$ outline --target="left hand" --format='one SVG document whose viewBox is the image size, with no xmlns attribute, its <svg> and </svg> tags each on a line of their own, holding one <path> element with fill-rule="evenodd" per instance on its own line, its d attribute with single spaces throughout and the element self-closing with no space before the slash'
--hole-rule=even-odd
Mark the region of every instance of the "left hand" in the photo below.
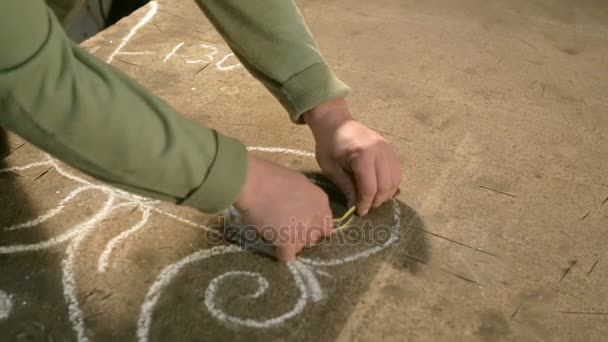
<svg viewBox="0 0 608 342">
<path fill-rule="evenodd" d="M 385 139 L 374 131 L 354 119 L 350 114 L 346 101 L 342 98 L 324 103 L 304 113 L 302 117 L 312 130 L 316 143 L 316 157 L 321 169 L 347 196 L 350 202 L 357 204 L 357 211 L 360 216 L 366 215 L 371 207 L 376 208 L 396 194 L 402 179 L 402 172 L 393 146 Z"/>
</svg>

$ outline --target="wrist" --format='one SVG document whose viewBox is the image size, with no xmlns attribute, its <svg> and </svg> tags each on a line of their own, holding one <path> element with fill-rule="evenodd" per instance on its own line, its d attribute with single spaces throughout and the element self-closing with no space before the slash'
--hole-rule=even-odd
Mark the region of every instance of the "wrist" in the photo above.
<svg viewBox="0 0 608 342">
<path fill-rule="evenodd" d="M 239 211 L 244 211 L 251 207 L 255 199 L 256 188 L 258 183 L 260 182 L 259 175 L 260 161 L 256 158 L 248 155 L 248 164 L 245 181 L 240 193 L 235 202 L 234 205 Z"/>
<path fill-rule="evenodd" d="M 313 108 L 303 114 L 303 119 L 313 132 L 330 128 L 335 128 L 337 127 L 346 121 L 354 119 L 351 117 L 346 100 L 342 98 L 334 100 L 328 101 Z"/>
</svg>

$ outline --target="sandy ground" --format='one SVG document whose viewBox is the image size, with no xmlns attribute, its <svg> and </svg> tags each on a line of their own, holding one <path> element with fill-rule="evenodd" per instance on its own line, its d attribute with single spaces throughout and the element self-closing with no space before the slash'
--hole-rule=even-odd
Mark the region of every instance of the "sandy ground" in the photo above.
<svg viewBox="0 0 608 342">
<path fill-rule="evenodd" d="M 221 218 L 132 196 L 104 186 L 51 159 L 15 135 L 1 136 L 0 188 L 0 341 L 131 341 L 271 340 L 368 341 L 372 340 L 603 341 L 608 331 L 608 257 L 604 252 L 608 243 L 608 50 L 608 5 L 604 1 L 524 0 L 324 1 L 300 1 L 301 9 L 331 66 L 354 89 L 350 99 L 354 115 L 395 143 L 406 177 L 398 200 L 381 207 L 367 219 L 372 225 L 386 227 L 373 240 L 354 244 L 335 241 L 306 252 L 297 264 L 287 266 L 217 241 Z M 276 101 L 243 69 L 191 0 L 162 0 L 148 5 L 83 44 L 86 49 L 140 81 L 189 117 L 241 139 L 258 154 L 299 170 L 315 170 L 314 158 L 302 152 L 315 150 L 307 128 L 292 125 Z M 343 236 L 363 237 L 363 227 Z"/>
</svg>

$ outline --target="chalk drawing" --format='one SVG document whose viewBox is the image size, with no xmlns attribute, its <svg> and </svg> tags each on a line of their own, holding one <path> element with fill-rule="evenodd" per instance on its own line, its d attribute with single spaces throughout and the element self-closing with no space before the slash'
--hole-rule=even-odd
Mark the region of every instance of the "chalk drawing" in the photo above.
<svg viewBox="0 0 608 342">
<path fill-rule="evenodd" d="M 242 64 L 238 63 L 226 66 L 223 65 L 225 61 L 229 59 L 230 57 L 234 56 L 234 53 L 230 53 L 226 55 L 218 62 L 216 64 L 217 69 L 221 71 L 228 71 L 233 70 L 240 67 L 241 65 Z"/>
<path fill-rule="evenodd" d="M 213 61 L 214 60 L 214 56 L 218 53 L 218 49 L 215 46 L 207 44 L 200 44 L 200 46 L 211 51 L 205 55 L 206 59 L 204 62 L 208 63 Z"/>
<path fill-rule="evenodd" d="M 286 265 L 292 274 L 295 283 L 300 291 L 300 295 L 293 309 L 276 317 L 265 320 L 259 320 L 251 318 L 242 318 L 229 315 L 217 306 L 215 298 L 220 284 L 227 278 L 241 277 L 245 276 L 257 278 L 259 285 L 264 285 L 268 281 L 258 273 L 233 271 L 227 272 L 211 280 L 205 292 L 205 296 L 204 303 L 211 315 L 218 320 L 225 323 L 229 323 L 252 328 L 268 328 L 280 325 L 289 319 L 301 313 L 305 307 L 308 299 L 308 292 L 300 274 L 294 263 L 290 263 Z M 261 291 L 264 292 L 269 286 L 260 286 L 255 294 Z"/>
<path fill-rule="evenodd" d="M 110 54 L 106 61 L 107 63 L 111 63 L 114 59 L 133 37 L 141 27 L 142 27 L 154 17 L 158 10 L 158 3 L 155 1 L 150 1 L 150 9 L 146 14 L 128 33 L 121 41 L 117 48 Z"/>
<path fill-rule="evenodd" d="M 77 250 L 84 238 L 95 228 L 96 224 L 106 217 L 112 210 L 112 206 L 116 198 L 113 193 L 109 193 L 108 198 L 103 208 L 89 220 L 81 225 L 82 232 L 69 245 L 67 251 L 67 256 L 62 263 L 62 281 L 64 293 L 64 297 L 68 305 L 69 318 L 77 337 L 77 341 L 85 342 L 90 341 L 86 335 L 86 331 L 84 319 L 84 314 L 79 304 L 77 287 L 75 273 L 75 261 Z"/>
<path fill-rule="evenodd" d="M 142 213 L 142 219 L 129 229 L 124 231 L 120 234 L 114 238 L 107 244 L 99 258 L 97 270 L 99 273 L 103 273 L 108 269 L 109 259 L 113 250 L 121 243 L 129 237 L 144 227 L 144 225 L 148 222 L 151 213 L 151 209 L 147 208 L 141 209 L 138 210 Z"/>
<path fill-rule="evenodd" d="M 138 51 L 132 52 L 122 51 L 116 54 L 119 55 L 154 55 L 155 53 L 151 51 Z"/>
<path fill-rule="evenodd" d="M 0 291 L 0 321 L 7 319 L 10 315 L 12 313 L 13 303 L 12 297 L 5 292 L 1 290 Z"/>
<path fill-rule="evenodd" d="M 211 51 L 204 55 L 205 59 L 196 59 L 192 60 L 188 59 L 184 61 L 189 64 L 210 63 L 214 60 L 214 56 L 218 53 L 218 48 L 212 45 L 206 44 L 200 44 L 199 46 L 204 48 L 205 50 L 209 50 Z"/>
<path fill-rule="evenodd" d="M 82 186 L 84 187 L 79 187 L 70 193 L 60 202 L 58 206 L 49 210 L 45 213 L 33 220 L 28 221 L 23 223 L 10 226 L 4 228 L 5 231 L 17 230 L 25 228 L 30 228 L 41 224 L 47 221 L 55 216 L 61 212 L 64 208 L 66 204 L 79 194 L 84 191 L 92 189 L 91 187 Z"/>
<path fill-rule="evenodd" d="M 235 246 L 219 246 L 214 248 L 201 250 L 194 253 L 180 260 L 175 263 L 164 268 L 157 277 L 155 281 L 150 287 L 142 305 L 140 315 L 137 326 L 137 335 L 138 341 L 147 341 L 150 328 L 153 310 L 164 289 L 179 272 L 185 266 L 193 262 L 198 261 L 212 257 L 229 253 L 242 252 L 241 249 Z"/>
<path fill-rule="evenodd" d="M 313 273 L 312 269 L 308 266 L 298 261 L 292 263 L 300 275 L 305 281 L 307 289 L 311 294 L 311 298 L 313 302 L 317 302 L 323 299 L 324 295 L 320 285 L 316 277 Z"/>
<path fill-rule="evenodd" d="M 181 42 L 175 46 L 165 57 L 163 60 L 164 63 L 172 57 L 179 49 L 180 48 L 184 45 L 184 42 Z"/>
<path fill-rule="evenodd" d="M 38 242 L 0 246 L 0 254 L 22 253 L 52 248 L 67 242 L 66 256 L 62 262 L 62 283 L 65 299 L 68 306 L 69 318 L 78 341 L 89 341 L 84 313 L 78 298 L 78 286 L 75 267 L 81 243 L 99 227 L 101 222 L 111 216 L 118 208 L 135 207 L 141 217 L 136 223 L 113 238 L 105 245 L 97 262 L 97 273 L 105 273 L 108 269 L 121 265 L 118 261 L 110 263 L 113 252 L 124 246 L 125 241 L 144 229 L 153 215 L 159 215 L 194 228 L 218 234 L 218 232 L 208 227 L 171 213 L 156 206 L 160 201 L 152 200 L 82 178 L 69 171 L 57 161 L 46 154 L 45 160 L 26 165 L 0 169 L 0 174 L 10 172 L 22 172 L 35 168 L 50 167 L 60 175 L 76 183 L 75 187 L 64 195 L 57 205 L 33 219 L 6 227 L 0 227 L 0 231 L 17 231 L 23 229 L 33 229 L 59 215 L 78 197 L 87 196 L 91 192 L 101 193 L 107 199 L 98 211 L 81 222 L 65 228 L 57 235 Z M 221 307 L 217 299 L 220 289 L 229 282 L 240 281 L 254 281 L 258 288 L 253 292 L 242 296 L 254 300 L 259 298 L 269 291 L 271 285 L 267 279 L 258 273 L 240 270 L 229 270 L 211 279 L 204 293 L 204 304 L 209 314 L 221 323 L 259 329 L 275 327 L 302 313 L 307 304 L 322 301 L 326 296 L 317 276 L 333 277 L 326 269 L 367 257 L 388 248 L 398 240 L 401 221 L 401 212 L 397 202 L 393 200 L 393 224 L 390 237 L 381 245 L 374 246 L 345 257 L 324 259 L 313 259 L 301 257 L 285 266 L 292 276 L 295 287 L 300 293 L 291 310 L 264 320 L 231 315 Z M 149 288 L 141 307 L 136 333 L 139 341 L 148 341 L 154 310 L 165 289 L 185 267 L 210 258 L 228 254 L 245 252 L 239 247 L 230 245 L 211 248 L 197 251 L 163 268 Z M 267 146 L 248 146 L 247 150 L 268 153 L 278 153 L 298 156 L 313 157 L 314 153 L 302 150 Z M 10 307 L 12 302 L 5 300 L 5 308 Z"/>
</svg>

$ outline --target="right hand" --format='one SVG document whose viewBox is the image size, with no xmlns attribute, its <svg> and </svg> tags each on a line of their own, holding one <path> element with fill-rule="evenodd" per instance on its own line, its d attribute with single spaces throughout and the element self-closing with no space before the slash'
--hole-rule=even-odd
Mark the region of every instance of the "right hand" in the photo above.
<svg viewBox="0 0 608 342">
<path fill-rule="evenodd" d="M 309 181 L 305 176 L 268 161 L 250 156 L 246 179 L 243 189 L 234 205 L 239 211 L 242 216 L 244 223 L 255 227 L 264 239 L 275 247 L 277 258 L 286 262 L 295 260 L 297 254 L 305 247 L 311 246 L 327 235 L 331 234 L 333 220 L 328 198 L 324 191 Z"/>
</svg>

